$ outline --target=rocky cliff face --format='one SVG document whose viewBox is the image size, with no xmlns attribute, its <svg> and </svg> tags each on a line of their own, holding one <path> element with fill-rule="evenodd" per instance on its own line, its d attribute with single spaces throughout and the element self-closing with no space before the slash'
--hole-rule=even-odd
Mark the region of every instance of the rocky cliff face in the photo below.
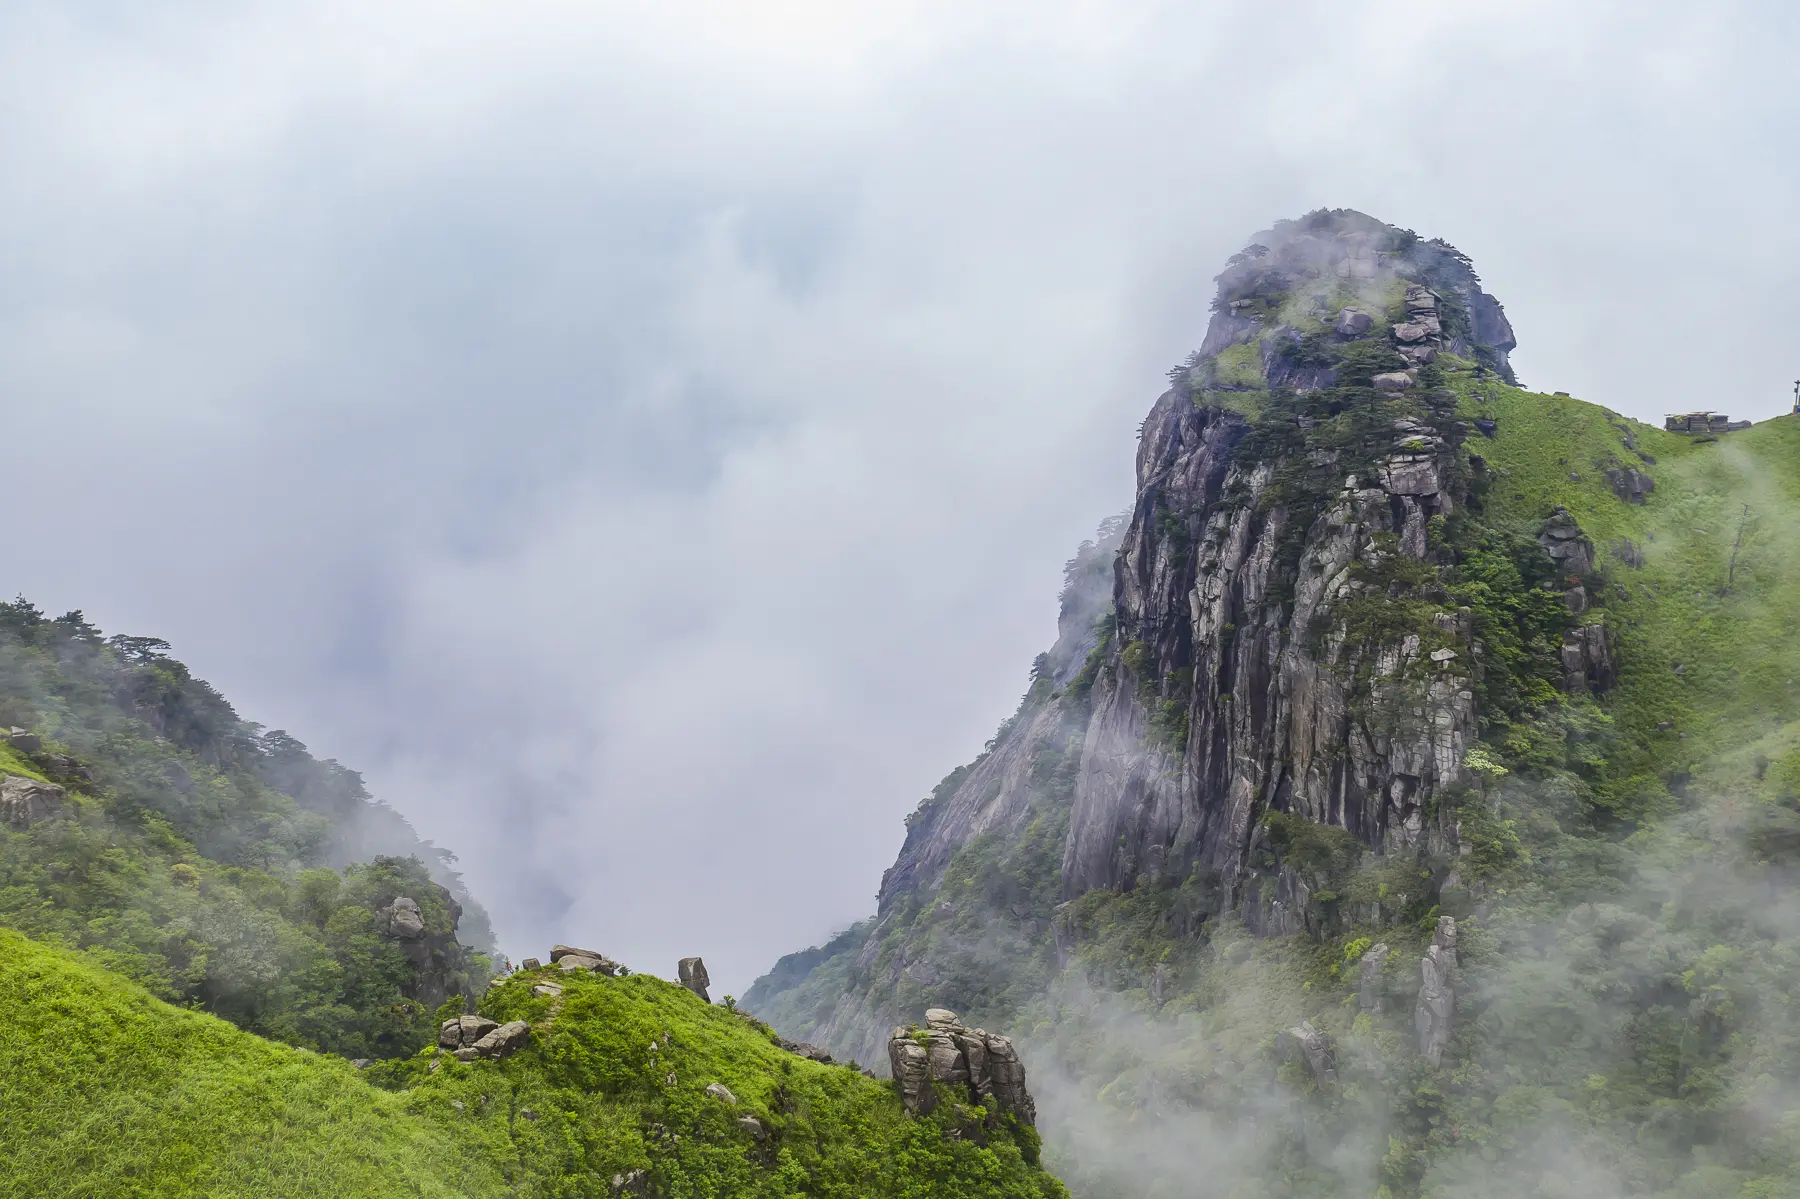
<svg viewBox="0 0 1800 1199">
<path fill-rule="evenodd" d="M 949 911 L 932 912 L 928 897 L 963 847 L 1054 823 L 1061 855 L 1045 868 L 1061 900 L 1095 891 L 1189 885 L 1209 897 L 1199 919 L 1236 910 L 1255 934 L 1293 933 L 1332 915 L 1320 859 L 1347 853 L 1414 854 L 1441 874 L 1455 853 L 1455 824 L 1441 798 L 1463 778 L 1463 758 L 1475 739 L 1481 644 L 1440 579 L 1482 465 L 1463 450 L 1464 427 L 1440 370 L 1511 380 L 1512 328 L 1457 250 L 1344 210 L 1277 224 L 1227 264 L 1201 349 L 1175 371 L 1142 428 L 1132 513 L 1071 562 L 1058 645 L 1038 661 L 1030 694 L 981 759 L 951 775 L 912 819 L 901 855 L 883 879 L 878 920 L 862 931 L 836 1005 L 793 1030 L 850 1053 L 878 1053 L 881 1027 L 899 1022 L 909 995 L 953 984 Z M 1010 901 L 999 888 L 988 901 L 1025 942 L 1068 937 L 1060 913 Z M 774 982 L 745 998 L 773 1002 Z"/>
</svg>

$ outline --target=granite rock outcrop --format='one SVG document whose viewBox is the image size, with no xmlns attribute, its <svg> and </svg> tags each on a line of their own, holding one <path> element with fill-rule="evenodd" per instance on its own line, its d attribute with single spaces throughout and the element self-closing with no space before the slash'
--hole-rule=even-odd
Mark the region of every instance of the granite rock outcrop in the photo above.
<svg viewBox="0 0 1800 1199">
<path fill-rule="evenodd" d="M 57 817 L 64 812 L 67 802 L 67 793 L 62 786 L 16 775 L 0 776 L 0 822 L 16 830 L 22 830 L 34 824 Z"/>
<path fill-rule="evenodd" d="M 972 1103 L 985 1104 L 991 1099 L 994 1110 L 1012 1116 L 1025 1125 L 1036 1124 L 1036 1106 L 1026 1086 L 1025 1069 L 1010 1039 L 966 1026 L 955 1013 L 944 1009 L 929 1009 L 923 1027 L 894 1027 L 888 1038 L 888 1061 L 907 1111 L 918 1116 L 933 1111 L 939 1099 L 933 1084 L 965 1089 Z"/>
</svg>

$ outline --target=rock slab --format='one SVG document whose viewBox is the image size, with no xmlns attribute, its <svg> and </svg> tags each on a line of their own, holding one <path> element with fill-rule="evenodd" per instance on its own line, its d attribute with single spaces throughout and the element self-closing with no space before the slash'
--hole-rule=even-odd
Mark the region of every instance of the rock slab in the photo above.
<svg viewBox="0 0 1800 1199">
<path fill-rule="evenodd" d="M 66 805 L 66 791 L 60 786 L 20 776 L 6 775 L 0 782 L 0 821 L 17 830 L 23 830 L 31 825 L 60 815 Z"/>
</svg>

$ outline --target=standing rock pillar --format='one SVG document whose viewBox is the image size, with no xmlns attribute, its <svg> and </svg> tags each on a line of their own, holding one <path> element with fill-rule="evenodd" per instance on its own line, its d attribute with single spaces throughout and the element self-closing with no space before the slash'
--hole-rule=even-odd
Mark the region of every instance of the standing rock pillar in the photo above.
<svg viewBox="0 0 1800 1199">
<path fill-rule="evenodd" d="M 1438 1065 L 1451 1034 L 1454 1005 L 1453 977 L 1456 964 L 1456 926 L 1453 918 L 1444 916 L 1439 918 L 1433 941 L 1421 963 L 1421 986 L 1415 1011 L 1415 1025 L 1420 1053 L 1433 1065 Z"/>
<path fill-rule="evenodd" d="M 1390 951 L 1385 942 L 1373 946 L 1363 954 L 1360 960 L 1360 972 L 1358 984 L 1359 1009 L 1366 1013 L 1379 1013 L 1382 1007 L 1383 984 L 1382 973 Z"/>
<path fill-rule="evenodd" d="M 694 993 L 704 1001 L 711 1003 L 708 991 L 710 979 L 702 958 L 697 956 L 679 959 L 678 968 L 678 979 L 680 984 Z"/>
</svg>

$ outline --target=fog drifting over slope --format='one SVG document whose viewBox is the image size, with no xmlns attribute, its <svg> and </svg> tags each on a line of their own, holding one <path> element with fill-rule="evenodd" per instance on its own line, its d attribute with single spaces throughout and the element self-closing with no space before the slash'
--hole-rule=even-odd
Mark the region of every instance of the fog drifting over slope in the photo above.
<svg viewBox="0 0 1800 1199">
<path fill-rule="evenodd" d="M 873 17 L 824 5 L 326 4 L 250 15 L 194 3 L 132 8 L 18 3 L 1 12 L 0 364 L 13 518 L 5 585 L 54 611 L 78 605 L 107 630 L 160 635 L 243 711 L 367 772 L 372 789 L 454 850 L 515 956 L 573 939 L 665 976 L 679 953 L 704 953 L 722 990 L 738 990 L 775 958 L 866 912 L 907 810 L 1013 708 L 1031 656 L 1051 641 L 1060 568 L 1077 542 L 1129 496 L 1133 432 L 1171 365 L 1200 341 L 1213 275 L 1255 229 L 1319 206 L 1353 206 L 1464 249 L 1518 328 L 1521 376 L 1646 419 L 1694 406 L 1765 418 L 1786 407 L 1800 294 L 1793 222 L 1796 15 L 1786 6 L 1482 4 L 1432 12 L 1405 5 L 1248 6 L 902 4 Z"/>
</svg>

